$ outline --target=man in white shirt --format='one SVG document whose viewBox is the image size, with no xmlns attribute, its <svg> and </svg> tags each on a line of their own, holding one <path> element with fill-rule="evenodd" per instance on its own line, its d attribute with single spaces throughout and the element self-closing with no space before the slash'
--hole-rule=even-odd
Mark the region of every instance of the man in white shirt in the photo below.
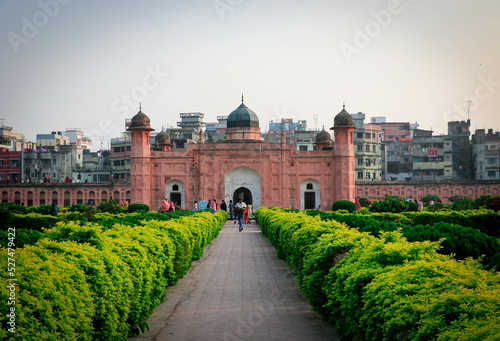
<svg viewBox="0 0 500 341">
<path fill-rule="evenodd" d="M 236 203 L 235 207 L 235 211 L 237 215 L 239 223 L 239 231 L 240 233 L 243 229 L 242 225 L 244 212 L 246 208 L 246 204 L 242 201 L 242 198 L 239 198 L 238 203 Z"/>
</svg>

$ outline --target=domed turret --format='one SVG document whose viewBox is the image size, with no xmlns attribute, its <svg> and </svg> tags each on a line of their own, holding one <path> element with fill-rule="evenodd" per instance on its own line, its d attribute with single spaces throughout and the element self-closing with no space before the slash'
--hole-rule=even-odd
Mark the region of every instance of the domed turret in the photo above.
<svg viewBox="0 0 500 341">
<path fill-rule="evenodd" d="M 323 128 L 316 136 L 316 144 L 330 143 L 331 141 L 331 135 L 324 129 L 324 125 Z"/>
<path fill-rule="evenodd" d="M 156 135 L 155 140 L 156 144 L 159 145 L 166 144 L 170 144 L 171 140 L 169 134 L 167 134 L 162 128 L 161 132 Z"/>
<path fill-rule="evenodd" d="M 330 129 L 340 127 L 352 127 L 353 125 L 353 119 L 351 115 L 345 110 L 345 105 L 344 103 L 342 111 L 335 116 L 334 121 L 334 127 Z"/>
<path fill-rule="evenodd" d="M 131 123 L 128 129 L 129 130 L 146 129 L 153 130 L 155 130 L 151 128 L 150 121 L 149 117 L 142 112 L 141 107 L 138 113 L 131 119 Z"/>
<path fill-rule="evenodd" d="M 257 115 L 243 103 L 243 96 L 242 94 L 242 101 L 241 105 L 228 116 L 227 123 L 227 128 L 259 128 L 259 121 Z"/>
<path fill-rule="evenodd" d="M 242 94 L 242 101 L 241 105 L 228 116 L 227 121 L 227 127 L 226 131 L 227 141 L 246 141 L 244 142 L 253 141 L 260 141 L 260 132 L 259 121 L 257 115 L 244 104 Z"/>
</svg>

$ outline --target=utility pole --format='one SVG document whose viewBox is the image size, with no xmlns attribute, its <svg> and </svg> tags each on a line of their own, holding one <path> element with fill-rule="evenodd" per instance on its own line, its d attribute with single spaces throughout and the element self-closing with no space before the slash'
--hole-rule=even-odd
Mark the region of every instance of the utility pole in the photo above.
<svg viewBox="0 0 500 341">
<path fill-rule="evenodd" d="M 470 109 L 472 101 L 471 99 L 470 99 L 466 101 L 468 110 L 467 112 L 468 114 L 468 121 L 470 121 Z"/>
</svg>

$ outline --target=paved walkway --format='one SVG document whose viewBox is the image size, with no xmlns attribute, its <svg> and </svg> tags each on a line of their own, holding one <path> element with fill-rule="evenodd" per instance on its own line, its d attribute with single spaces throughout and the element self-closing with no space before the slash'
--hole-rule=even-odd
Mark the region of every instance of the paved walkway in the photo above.
<svg viewBox="0 0 500 341">
<path fill-rule="evenodd" d="M 260 226 L 254 223 L 244 226 L 244 231 L 238 232 L 238 227 L 229 220 L 222 229 L 220 235 L 207 247 L 201 260 L 194 262 L 189 273 L 174 286 L 167 288 L 167 300 L 159 306 L 147 322 L 151 331 L 128 340 L 295 340 L 339 340 L 333 326 L 323 321 L 320 316 L 312 311 L 306 297 L 302 294 L 288 265 L 277 258 L 275 249 L 260 231 Z"/>
</svg>

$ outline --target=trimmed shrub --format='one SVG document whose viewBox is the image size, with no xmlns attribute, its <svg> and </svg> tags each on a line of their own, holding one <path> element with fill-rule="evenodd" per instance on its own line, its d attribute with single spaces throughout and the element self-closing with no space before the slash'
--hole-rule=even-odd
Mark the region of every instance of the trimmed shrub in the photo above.
<svg viewBox="0 0 500 341">
<path fill-rule="evenodd" d="M 122 213 L 124 210 L 118 203 L 113 200 L 109 200 L 111 201 L 101 201 L 98 207 L 97 206 L 97 210 L 103 213 L 109 213 L 113 214 Z"/>
<path fill-rule="evenodd" d="M 467 195 L 454 195 L 448 198 L 448 200 L 452 203 L 454 203 L 460 200 L 474 200 L 473 198 Z"/>
<path fill-rule="evenodd" d="M 486 208 L 491 210 L 498 211 L 500 210 L 500 196 L 494 196 L 487 198 L 485 201 Z"/>
<path fill-rule="evenodd" d="M 402 232 L 409 242 L 424 241 L 440 241 L 441 248 L 437 252 L 449 255 L 454 254 L 456 259 L 462 260 L 471 257 L 476 259 L 480 258 L 484 255 L 482 262 L 486 268 L 500 270 L 500 244 L 496 239 L 472 228 L 448 223 L 441 222 L 431 225 L 424 225 L 408 226 Z"/>
<path fill-rule="evenodd" d="M 361 207 L 365 207 L 367 208 L 373 203 L 370 200 L 365 197 L 361 197 L 359 196 L 357 197 Z"/>
<path fill-rule="evenodd" d="M 29 229 L 41 231 L 43 229 L 49 229 L 53 227 L 59 220 L 59 218 L 48 215 L 43 215 L 36 213 L 30 213 L 28 214 L 13 214 L 11 220 L 11 225 L 17 229 Z"/>
<path fill-rule="evenodd" d="M 7 229 L 10 225 L 11 224 L 12 214 L 8 208 L 3 204 L 0 204 L 0 229 L 3 230 L 7 230 Z"/>
<path fill-rule="evenodd" d="M 148 205 L 144 204 L 137 203 L 133 204 L 130 204 L 128 207 L 128 211 L 129 213 L 140 212 L 149 212 L 150 209 Z"/>
<path fill-rule="evenodd" d="M 479 206 L 475 201 L 471 200 L 456 200 L 452 206 L 452 209 L 456 211 L 465 210 L 474 210 L 479 209 Z"/>
<path fill-rule="evenodd" d="M 92 322 L 95 306 L 85 274 L 77 265 L 66 259 L 65 255 L 52 252 L 38 246 L 27 246 L 16 251 L 16 305 L 16 334 L 8 333 L 5 327 L 0 329 L 0 339 L 7 340 L 47 340 L 51 339 L 84 340 L 93 340 L 93 329 Z M 2 326 L 6 326 L 9 305 L 3 303 L 0 307 L 0 322 Z M 3 302 L 8 302 L 9 289 L 3 284 L 0 288 L 0 295 Z M 0 252 L 0 260 L 2 264 L 7 264 L 8 252 Z M 4 271 L 0 275 L 6 284 L 7 272 Z"/>
<path fill-rule="evenodd" d="M 356 204 L 350 201 L 346 200 L 341 200 L 334 202 L 334 204 L 332 206 L 332 211 L 345 210 L 346 210 L 350 213 L 357 211 L 356 210 Z"/>
<path fill-rule="evenodd" d="M 404 198 L 395 196 L 388 196 L 382 201 L 374 201 L 369 209 L 371 213 L 372 212 L 385 212 L 396 213 L 410 211 L 418 211 L 418 205 L 414 203 L 406 201 Z"/>
<path fill-rule="evenodd" d="M 27 245 L 31 245 L 35 243 L 42 238 L 42 233 L 36 230 L 20 229 L 16 228 L 15 233 L 15 248 L 21 248 Z M 8 239 L 9 235 L 7 230 L 3 231 L 0 231 L 0 245 L 7 249 L 9 240 Z"/>
<path fill-rule="evenodd" d="M 26 208 L 26 212 L 29 213 L 37 213 L 45 215 L 49 215 L 51 211 L 51 205 L 49 204 L 43 204 L 39 206 L 30 206 Z"/>
<path fill-rule="evenodd" d="M 480 206 L 485 206 L 486 204 L 486 200 L 494 196 L 490 194 L 485 194 L 475 199 L 476 203 Z"/>
<path fill-rule="evenodd" d="M 440 196 L 433 194 L 427 194 L 420 199 L 423 202 L 424 206 L 429 206 L 431 200 L 432 201 L 434 202 L 434 204 L 443 202 Z"/>
<path fill-rule="evenodd" d="M 25 206 L 21 205 L 11 202 L 7 202 L 2 204 L 5 207 L 10 211 L 14 213 L 20 213 L 24 214 L 27 213 L 26 208 Z"/>
<path fill-rule="evenodd" d="M 316 311 L 323 313 L 329 321 L 333 322 L 344 340 L 496 340 L 500 335 L 500 297 L 499 292 L 500 276 L 493 272 L 483 270 L 477 260 L 456 261 L 449 256 L 437 254 L 439 243 L 429 241 L 410 243 L 398 232 L 383 232 L 379 239 L 342 226 L 334 227 L 315 237 L 314 230 L 322 230 L 313 218 L 305 219 L 304 213 L 292 213 L 285 210 L 260 208 L 256 213 L 257 221 L 261 226 L 262 231 L 280 251 L 283 258 L 300 265 L 295 258 L 304 253 L 300 285 L 307 294 Z M 396 214 L 380 213 L 381 223 Z M 294 240 L 298 242 L 299 248 L 294 247 Z M 305 246 L 308 241 L 314 245 Z M 468 230 L 473 234 L 478 231 Z"/>
<path fill-rule="evenodd" d="M 190 252 L 200 245 L 191 244 L 197 241 L 205 245 L 216 236 L 227 218 L 227 212 L 214 214 L 199 213 L 182 221 L 161 222 L 144 221 L 142 226 L 131 227 L 117 224 L 106 230 L 97 224 L 89 224 L 82 226 L 77 222 L 59 223 L 53 228 L 41 234 L 45 238 L 32 245 L 16 251 L 16 276 L 17 280 L 16 311 L 16 325 L 21 326 L 14 334 L 8 334 L 5 328 L 0 329 L 0 339 L 25 340 L 37 339 L 122 340 L 147 328 L 145 321 L 152 311 L 164 298 L 164 289 L 167 284 L 173 283 L 186 272 L 194 255 Z M 8 318 L 9 305 L 0 305 L 0 323 L 5 326 Z M 9 290 L 6 285 L 0 288 L 0 299 L 8 302 Z M 195 229 L 204 238 L 192 239 L 191 228 Z M 0 261 L 7 265 L 7 252 L 1 252 Z M 0 276 L 5 282 L 9 273 L 4 272 Z"/>
</svg>

